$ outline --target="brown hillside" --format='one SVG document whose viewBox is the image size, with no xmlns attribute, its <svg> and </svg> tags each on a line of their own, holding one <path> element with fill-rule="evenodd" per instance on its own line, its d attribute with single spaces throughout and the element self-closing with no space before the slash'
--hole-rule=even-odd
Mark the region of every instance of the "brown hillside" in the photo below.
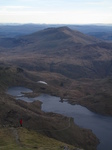
<svg viewBox="0 0 112 150">
<path fill-rule="evenodd" d="M 112 43 L 107 43 L 94 38 L 83 34 L 77 31 L 72 30 L 67 27 L 61 27 L 59 28 L 51 28 L 45 29 L 41 31 L 16 39 L 16 44 L 19 45 L 10 49 L 2 48 L 1 49 L 1 60 L 2 62 L 6 62 L 11 64 L 15 64 L 21 67 L 26 68 L 31 70 L 56 72 L 60 73 L 68 77 L 73 78 L 100 78 L 110 76 L 112 73 L 112 67 L 111 63 L 112 57 Z"/>
<path fill-rule="evenodd" d="M 21 39 L 26 40 L 24 39 L 29 40 L 33 42 L 34 41 L 38 42 L 38 40 L 41 41 L 41 40 L 45 40 L 49 42 L 50 39 L 50 41 L 59 40 L 57 41 L 62 40 L 70 40 L 76 43 L 86 44 L 90 44 L 95 43 L 101 41 L 90 36 L 84 34 L 78 31 L 72 30 L 70 28 L 66 27 L 60 27 L 58 28 L 48 28 L 41 31 L 39 31 L 28 36 L 25 36 Z"/>
<path fill-rule="evenodd" d="M 40 53 L 50 53 L 50 54 L 54 53 L 54 54 L 58 51 L 62 51 L 63 54 L 63 50 L 70 50 L 74 51 L 74 47 L 75 49 L 79 49 L 83 46 L 90 44 L 94 44 L 100 42 L 100 40 L 94 38 L 89 36 L 85 35 L 82 33 L 78 31 L 74 31 L 70 29 L 67 27 L 61 27 L 59 28 L 51 28 L 45 29 L 41 31 L 39 31 L 28 36 L 25 36 L 18 40 L 22 41 L 20 42 L 22 43 L 18 46 L 22 46 L 23 50 L 26 50 L 27 48 L 27 52 L 35 52 L 33 51 Z"/>
</svg>

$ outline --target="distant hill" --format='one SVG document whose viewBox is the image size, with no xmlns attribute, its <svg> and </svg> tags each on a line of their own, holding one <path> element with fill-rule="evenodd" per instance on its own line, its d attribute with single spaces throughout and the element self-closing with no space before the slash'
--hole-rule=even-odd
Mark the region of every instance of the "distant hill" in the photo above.
<svg viewBox="0 0 112 150">
<path fill-rule="evenodd" d="M 15 37 L 19 37 L 25 35 L 30 34 L 39 30 L 41 30 L 48 27 L 48 25 L 46 25 L 42 24 L 44 25 L 40 24 L 42 25 L 36 24 L 0 24 L 0 37 L 11 37 L 11 38 Z"/>
<path fill-rule="evenodd" d="M 20 40 L 19 40 L 15 38 L 0 38 L 0 47 L 9 48 L 15 47 L 19 45 L 20 44 L 21 44 Z"/>
<path fill-rule="evenodd" d="M 110 32 L 89 32 L 88 35 L 98 38 L 104 40 L 108 41 L 112 41 L 112 31 Z"/>
<path fill-rule="evenodd" d="M 59 24 L 0 24 L 0 37 L 2 38 L 7 37 L 11 37 L 11 38 L 15 37 L 19 37 L 25 35 L 32 34 L 30 33 L 36 32 L 42 30 L 46 28 L 56 27 L 60 27 L 64 26 L 63 24 L 57 25 Z M 73 30 L 77 30 L 85 34 L 93 36 L 97 38 L 105 40 L 110 40 L 108 41 L 112 40 L 112 25 L 97 24 L 95 25 L 65 25 L 68 27 L 72 29 Z"/>
<path fill-rule="evenodd" d="M 71 30 L 70 28 L 66 27 L 61 27 L 57 28 L 47 28 L 29 35 L 23 36 L 19 38 L 7 39 L 1 39 L 5 41 L 2 41 L 0 47 L 4 47 L 0 50 L 4 52 L 4 48 L 7 47 L 9 48 L 8 51 L 5 48 L 5 52 L 9 53 L 7 58 L 6 61 L 10 60 L 10 63 L 13 63 L 31 70 L 43 71 L 47 71 L 60 73 L 68 77 L 75 78 L 101 78 L 109 76 L 111 76 L 112 72 L 112 67 L 111 63 L 112 57 L 112 43 L 108 43 L 103 41 L 84 34 L 78 31 Z M 3 45 L 6 41 L 6 46 Z"/>
<path fill-rule="evenodd" d="M 17 38 L 0 38 L 0 47 L 6 47 L 8 48 L 17 46 L 16 47 L 22 46 L 23 48 L 27 46 L 29 46 L 29 51 L 32 51 L 32 48 L 36 46 L 37 46 L 37 49 L 45 49 L 52 48 L 54 49 L 62 47 L 63 48 L 73 46 L 77 47 L 78 45 L 79 47 L 83 45 L 94 44 L 99 42 L 101 41 L 90 36 L 84 34 L 80 32 L 75 30 L 71 30 L 70 28 L 66 27 L 60 27 L 58 28 L 50 28 L 44 29 L 40 31 L 33 33 L 29 35 L 24 36 Z"/>
<path fill-rule="evenodd" d="M 58 28 L 48 28 L 34 33 L 20 38 L 17 40 L 21 41 L 22 46 L 23 44 L 23 49 L 27 47 L 27 52 L 30 51 L 37 51 L 41 53 L 46 53 L 46 54 L 50 52 L 52 53 L 54 52 L 54 53 L 59 51 L 61 52 L 66 49 L 71 49 L 71 47 L 73 52 L 74 50 L 72 49 L 77 48 L 81 48 L 81 47 L 86 45 L 93 44 L 100 42 L 101 41 L 90 36 L 88 36 L 78 31 L 71 30 L 70 28 L 66 27 L 60 27 Z M 21 46 L 20 44 L 19 46 Z M 52 49 L 52 52 L 51 51 Z"/>
<path fill-rule="evenodd" d="M 76 30 L 73 30 L 65 26 L 66 27 L 51 28 L 49 28 L 39 31 L 40 32 L 36 32 L 28 36 L 23 37 L 28 40 L 28 39 L 32 41 L 34 41 L 35 37 L 37 41 L 39 37 L 39 39 L 41 38 L 47 40 L 52 40 L 50 41 L 57 40 L 63 40 L 68 39 L 66 40 L 70 39 L 76 43 L 90 44 L 94 42 L 98 42 L 99 40 L 86 35 Z"/>
<path fill-rule="evenodd" d="M 112 41 L 112 24 L 108 25 L 101 24 L 97 24 L 95 25 L 71 25 L 67 26 L 74 30 L 77 30 L 83 33 L 97 38 L 108 41 Z"/>
</svg>

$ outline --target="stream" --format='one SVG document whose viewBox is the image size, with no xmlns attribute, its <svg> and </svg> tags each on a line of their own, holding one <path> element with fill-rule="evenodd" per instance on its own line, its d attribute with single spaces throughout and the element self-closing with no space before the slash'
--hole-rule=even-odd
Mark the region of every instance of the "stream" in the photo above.
<svg viewBox="0 0 112 150">
<path fill-rule="evenodd" d="M 32 102 L 36 100 L 38 100 L 42 102 L 42 107 L 41 109 L 46 112 L 52 112 L 61 114 L 69 117 L 73 117 L 76 124 L 83 128 L 90 129 L 91 129 L 100 141 L 100 143 L 97 148 L 97 150 L 112 150 L 112 117 L 100 115 L 101 114 L 94 113 L 87 109 L 87 108 L 80 105 L 72 105 L 67 102 L 67 100 L 65 100 L 61 101 L 60 97 L 52 96 L 45 94 L 43 94 L 37 97 L 33 98 L 31 98 L 25 97 L 23 93 L 25 92 L 26 93 L 32 92 L 32 90 L 22 87 L 12 87 L 7 90 L 7 94 L 9 94 L 13 96 L 18 100 L 23 100 L 28 102 Z"/>
</svg>

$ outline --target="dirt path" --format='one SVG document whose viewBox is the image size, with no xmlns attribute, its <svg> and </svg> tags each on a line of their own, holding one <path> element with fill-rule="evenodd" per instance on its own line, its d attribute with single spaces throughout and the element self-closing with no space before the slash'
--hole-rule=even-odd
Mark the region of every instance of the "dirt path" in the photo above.
<svg viewBox="0 0 112 150">
<path fill-rule="evenodd" d="M 10 128 L 10 129 L 15 140 L 17 144 L 17 145 L 22 146 L 21 142 L 20 141 L 17 129 L 13 127 Z"/>
</svg>

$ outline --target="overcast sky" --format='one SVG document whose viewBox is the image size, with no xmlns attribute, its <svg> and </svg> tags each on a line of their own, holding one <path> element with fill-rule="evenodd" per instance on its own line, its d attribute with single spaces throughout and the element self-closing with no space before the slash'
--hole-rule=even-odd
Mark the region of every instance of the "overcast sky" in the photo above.
<svg viewBox="0 0 112 150">
<path fill-rule="evenodd" d="M 106 24 L 111 23 L 112 25 L 112 0 L 0 0 L 0 23 L 37 23 L 56 24 L 87 24 L 100 23 L 104 23 Z"/>
</svg>

